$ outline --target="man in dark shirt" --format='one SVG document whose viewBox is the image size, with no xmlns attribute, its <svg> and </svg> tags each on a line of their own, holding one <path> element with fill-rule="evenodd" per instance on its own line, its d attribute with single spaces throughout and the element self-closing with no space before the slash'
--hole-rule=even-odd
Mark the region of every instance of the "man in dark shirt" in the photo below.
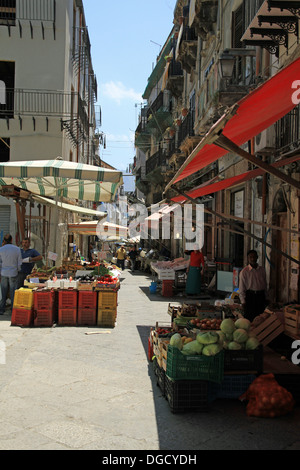
<svg viewBox="0 0 300 470">
<path fill-rule="evenodd" d="M 22 240 L 22 244 L 21 253 L 23 261 L 21 268 L 21 272 L 19 272 L 19 288 L 22 288 L 24 286 L 24 282 L 27 276 L 31 273 L 36 262 L 40 261 L 43 258 L 37 250 L 33 249 L 30 248 L 30 241 L 28 237 L 27 237 Z"/>
</svg>

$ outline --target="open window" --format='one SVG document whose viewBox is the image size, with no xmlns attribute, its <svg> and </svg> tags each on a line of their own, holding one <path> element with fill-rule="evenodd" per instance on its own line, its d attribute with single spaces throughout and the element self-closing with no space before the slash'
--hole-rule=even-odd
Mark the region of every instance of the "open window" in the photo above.
<svg viewBox="0 0 300 470">
<path fill-rule="evenodd" d="M 15 26 L 16 22 L 16 0 L 0 0 L 0 25 L 11 26 Z"/>
<path fill-rule="evenodd" d="M 14 92 L 15 74 L 15 63 L 6 61 L 0 61 L 0 119 L 8 119 L 14 117 L 14 98 L 15 90 Z"/>
<path fill-rule="evenodd" d="M 10 139 L 8 138 L 4 138 L 0 137 L 0 163 L 4 163 L 10 161 Z"/>
</svg>

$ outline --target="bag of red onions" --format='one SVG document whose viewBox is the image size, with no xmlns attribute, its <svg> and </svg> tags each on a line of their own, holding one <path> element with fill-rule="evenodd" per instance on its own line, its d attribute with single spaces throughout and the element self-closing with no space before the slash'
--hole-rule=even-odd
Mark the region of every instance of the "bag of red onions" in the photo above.
<svg viewBox="0 0 300 470">
<path fill-rule="evenodd" d="M 247 391 L 240 398 L 241 401 L 248 401 L 246 412 L 248 416 L 251 416 L 267 418 L 272 418 L 288 414 L 294 409 L 295 401 L 291 393 L 283 387 L 279 385 L 275 378 L 274 374 L 264 374 L 255 379 L 249 387 Z"/>
</svg>

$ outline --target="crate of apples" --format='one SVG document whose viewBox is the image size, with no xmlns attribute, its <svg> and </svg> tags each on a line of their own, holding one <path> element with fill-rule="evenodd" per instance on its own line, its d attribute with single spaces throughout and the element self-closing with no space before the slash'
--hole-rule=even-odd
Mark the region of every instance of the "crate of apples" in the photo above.
<svg viewBox="0 0 300 470">
<path fill-rule="evenodd" d="M 194 319 L 190 321 L 191 326 L 203 330 L 219 330 L 222 319 L 212 318 L 214 319 L 209 318 L 199 319 L 201 318 L 197 319 Z"/>
</svg>

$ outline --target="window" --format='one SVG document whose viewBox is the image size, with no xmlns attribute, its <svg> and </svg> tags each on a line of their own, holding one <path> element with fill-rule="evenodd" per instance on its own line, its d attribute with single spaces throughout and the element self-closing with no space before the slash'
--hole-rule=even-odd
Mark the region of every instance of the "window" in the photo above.
<svg viewBox="0 0 300 470">
<path fill-rule="evenodd" d="M 0 136 L 0 162 L 3 163 L 10 161 L 10 139 L 8 138 L 1 138 Z"/>
<path fill-rule="evenodd" d="M 0 0 L 0 25 L 13 26 L 15 26 L 16 22 L 16 0 Z"/>
<path fill-rule="evenodd" d="M 14 114 L 14 93 L 15 71 L 15 63 L 13 62 L 0 61 L 0 119 L 13 118 Z"/>
</svg>

